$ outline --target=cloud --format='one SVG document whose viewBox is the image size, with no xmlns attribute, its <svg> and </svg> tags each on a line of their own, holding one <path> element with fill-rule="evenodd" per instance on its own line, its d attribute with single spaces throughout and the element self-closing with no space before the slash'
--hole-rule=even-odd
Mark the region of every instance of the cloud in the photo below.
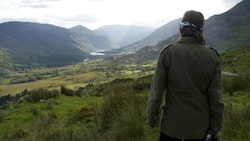
<svg viewBox="0 0 250 141">
<path fill-rule="evenodd" d="M 109 1 L 107 0 L 86 0 L 92 2 L 98 1 L 96 2 L 101 1 Z"/>
<path fill-rule="evenodd" d="M 0 21 L 6 21 L 15 20 L 36 22 L 53 24 L 65 27 L 71 27 L 77 25 L 82 25 L 94 29 L 103 25 L 120 24 L 129 25 L 133 24 L 140 25 L 149 25 L 155 27 L 166 23 L 182 16 L 186 10 L 194 9 L 195 10 L 200 11 L 204 14 L 205 18 L 209 18 L 211 16 L 215 14 L 219 14 L 226 11 L 235 5 L 242 0 L 213 0 L 209 1 L 205 0 L 191 0 L 187 1 L 179 0 L 173 0 L 169 1 L 163 0 L 1 0 L 0 10 L 1 8 Z"/>
<path fill-rule="evenodd" d="M 94 16 L 88 15 L 76 15 L 76 16 L 68 18 L 69 20 L 73 21 L 77 21 L 87 23 L 92 23 L 97 21 L 96 18 L 92 17 Z"/>
<path fill-rule="evenodd" d="M 21 0 L 20 4 L 21 3 L 22 4 L 26 4 L 39 3 L 45 3 L 50 2 L 63 1 L 61 0 Z"/>
<path fill-rule="evenodd" d="M 233 6 L 242 1 L 243 0 L 222 0 L 223 4 L 228 8 L 229 8 Z"/>
<path fill-rule="evenodd" d="M 97 20 L 94 16 L 90 15 L 87 15 L 81 14 L 69 16 L 62 15 L 58 16 L 60 15 L 50 14 L 45 14 L 44 17 L 45 17 L 43 21 L 39 21 L 45 23 L 50 23 L 55 25 L 59 25 L 63 27 L 69 28 L 77 25 L 81 25 L 86 26 L 86 25 L 91 26 L 92 24 L 97 22 Z"/>
<path fill-rule="evenodd" d="M 50 14 L 46 14 L 45 16 L 51 19 L 56 19 L 61 21 L 76 22 L 91 23 L 98 21 L 96 19 L 96 18 L 90 15 L 82 15 L 84 14 L 80 15 L 76 15 L 68 17 L 55 15 Z"/>
<path fill-rule="evenodd" d="M 49 8 L 50 6 L 49 5 L 41 4 L 30 4 L 28 5 L 20 5 L 18 6 L 25 7 L 38 8 Z"/>
<path fill-rule="evenodd" d="M 17 21 L 20 22 L 18 21 L 25 22 L 32 22 L 30 21 L 35 22 L 40 22 L 35 18 L 14 18 L 8 17 L 6 18 L 0 18 L 0 23 L 2 23 L 12 21 Z"/>
<path fill-rule="evenodd" d="M 63 0 L 21 0 L 21 1 L 17 3 L 18 2 L 13 2 L 12 0 L 12 4 L 20 7 L 24 7 L 37 8 L 47 8 L 51 7 L 50 3 L 52 2 L 56 2 L 61 1 Z"/>
</svg>

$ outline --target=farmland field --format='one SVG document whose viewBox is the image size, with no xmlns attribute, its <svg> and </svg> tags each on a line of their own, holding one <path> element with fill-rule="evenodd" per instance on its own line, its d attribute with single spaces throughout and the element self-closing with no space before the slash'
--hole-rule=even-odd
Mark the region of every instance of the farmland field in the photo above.
<svg viewBox="0 0 250 141">
<path fill-rule="evenodd" d="M 80 87 L 85 87 L 88 83 L 98 84 L 107 82 L 113 80 L 117 78 L 124 78 L 128 77 L 131 78 L 135 78 L 140 77 L 144 75 L 152 74 L 154 69 L 152 65 L 111 65 L 107 62 L 99 60 L 93 60 L 95 61 L 86 62 L 68 66 L 55 68 L 44 68 L 28 69 L 24 71 L 14 72 L 10 72 L 9 75 L 1 78 L 0 89 L 0 95 L 12 94 L 11 95 L 19 93 L 25 90 L 25 89 L 30 90 L 39 88 L 58 89 L 63 85 L 68 87 L 72 89 L 77 89 Z M 24 81 L 29 78 L 34 78 L 30 82 Z"/>
<path fill-rule="evenodd" d="M 115 64 L 100 60 L 90 61 L 69 66 L 54 68 L 35 68 L 17 72 L 12 72 L 6 77 L 1 78 L 0 92 L 1 96 L 8 94 L 14 96 L 22 92 L 28 93 L 28 96 L 34 94 L 39 97 L 40 95 L 40 101 L 36 101 L 30 97 L 25 97 L 18 100 L 7 105 L 8 109 L 0 112 L 0 140 L 13 141 L 34 141 L 55 140 L 94 141 L 126 141 L 130 140 L 143 141 L 148 141 L 157 140 L 159 135 L 159 127 L 152 130 L 146 128 L 145 117 L 146 104 L 151 80 L 154 69 L 154 65 Z M 230 141 L 248 141 L 250 138 L 249 130 L 250 130 L 249 112 L 250 88 L 249 75 L 245 74 L 244 76 L 236 75 L 223 75 L 223 92 L 225 104 L 225 117 L 222 130 L 222 139 Z M 44 99 L 45 95 L 39 92 L 47 92 L 54 91 L 58 94 L 51 98 Z M 26 78 L 32 78 L 32 81 L 26 83 Z"/>
</svg>

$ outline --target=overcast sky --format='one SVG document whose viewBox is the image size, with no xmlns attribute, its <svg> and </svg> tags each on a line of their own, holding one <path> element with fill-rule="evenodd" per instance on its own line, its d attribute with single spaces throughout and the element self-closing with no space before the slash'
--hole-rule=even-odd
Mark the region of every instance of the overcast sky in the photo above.
<svg viewBox="0 0 250 141">
<path fill-rule="evenodd" d="M 77 25 L 81 25 L 91 29 L 95 29 L 104 25 L 113 25 L 117 24 L 124 25 L 132 25 L 145 26 L 158 27 L 172 20 L 182 17 L 185 11 L 190 10 L 196 10 L 202 12 L 206 19 L 215 14 L 220 14 L 230 9 L 242 0 L 0 0 L 0 23 L 11 21 L 25 21 L 43 23 L 47 23 L 62 27 L 69 28 Z"/>
</svg>

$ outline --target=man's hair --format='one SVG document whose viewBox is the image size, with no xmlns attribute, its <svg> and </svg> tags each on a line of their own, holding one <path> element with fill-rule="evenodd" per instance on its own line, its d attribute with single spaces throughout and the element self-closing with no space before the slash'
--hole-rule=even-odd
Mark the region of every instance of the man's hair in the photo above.
<svg viewBox="0 0 250 141">
<path fill-rule="evenodd" d="M 190 36 L 191 37 L 195 37 L 200 43 L 205 44 L 205 39 L 203 35 L 203 33 L 204 17 L 202 13 L 197 11 L 191 10 L 186 12 L 185 13 L 181 22 L 180 27 L 180 32 L 182 37 Z"/>
</svg>

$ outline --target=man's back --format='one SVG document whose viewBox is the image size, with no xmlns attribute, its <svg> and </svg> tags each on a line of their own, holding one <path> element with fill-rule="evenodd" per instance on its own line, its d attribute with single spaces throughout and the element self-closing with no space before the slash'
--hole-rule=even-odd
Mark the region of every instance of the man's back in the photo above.
<svg viewBox="0 0 250 141">
<path fill-rule="evenodd" d="M 222 125 L 224 105 L 221 92 L 222 88 L 221 81 L 221 65 L 220 58 L 217 52 L 209 47 L 205 46 L 205 39 L 203 35 L 204 15 L 200 12 L 192 10 L 185 12 L 179 27 L 180 33 L 180 39 L 175 43 L 164 48 L 160 54 L 150 88 L 150 95 L 147 108 L 147 123 L 148 127 L 153 128 L 157 125 L 157 118 L 163 97 L 165 99 L 165 103 L 162 120 L 161 121 L 161 132 L 159 141 L 185 139 L 197 139 L 200 141 L 204 140 L 205 135 L 208 130 L 216 134 L 217 138 Z"/>
<path fill-rule="evenodd" d="M 209 48 L 202 44 L 200 44 L 194 39 L 190 37 L 184 37 L 176 43 L 165 49 L 162 54 L 166 53 L 166 58 L 167 76 L 167 80 L 166 82 L 167 86 L 166 103 L 164 113 L 165 117 L 163 119 L 162 130 L 166 129 L 166 133 L 169 135 L 176 136 L 184 138 L 188 138 L 190 136 L 198 138 L 204 137 L 206 131 L 209 127 L 209 113 L 208 92 L 208 88 L 213 78 L 217 65 L 219 62 L 219 57 L 215 51 Z"/>
</svg>

